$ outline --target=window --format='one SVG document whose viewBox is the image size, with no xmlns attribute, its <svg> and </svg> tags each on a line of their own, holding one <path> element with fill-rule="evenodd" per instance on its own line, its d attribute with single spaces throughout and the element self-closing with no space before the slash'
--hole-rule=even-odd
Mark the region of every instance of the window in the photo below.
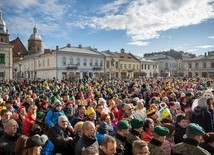
<svg viewBox="0 0 214 155">
<path fill-rule="evenodd" d="M 5 54 L 0 54 L 0 64 L 5 64 Z"/>
<path fill-rule="evenodd" d="M 203 68 L 206 68 L 206 62 L 203 62 Z"/>
<path fill-rule="evenodd" d="M 43 59 L 43 67 L 45 67 L 45 59 Z"/>
<path fill-rule="evenodd" d="M 39 67 L 41 67 L 41 63 L 39 59 L 38 62 Z"/>
<path fill-rule="evenodd" d="M 80 58 L 77 58 L 77 65 L 80 66 Z"/>
<path fill-rule="evenodd" d="M 143 66 L 145 65 L 142 64 L 142 70 L 144 67 Z"/>
<path fill-rule="evenodd" d="M 131 64 L 129 64 L 129 69 L 131 69 Z"/>
<path fill-rule="evenodd" d="M 49 60 L 50 61 L 51 60 L 47 59 L 47 66 L 51 65 L 50 64 Z"/>
<path fill-rule="evenodd" d="M 198 63 L 195 63 L 195 68 L 198 68 Z"/>
<path fill-rule="evenodd" d="M 126 69 L 126 64 L 124 64 L 124 69 Z"/>
<path fill-rule="evenodd" d="M 37 68 L 37 61 L 35 59 L 35 68 Z"/>
<path fill-rule="evenodd" d="M 100 62 L 100 66 L 103 66 L 103 61 L 101 60 Z"/>
<path fill-rule="evenodd" d="M 95 60 L 95 66 L 98 66 L 98 60 Z"/>
<path fill-rule="evenodd" d="M 63 57 L 62 60 L 62 66 L 66 66 L 66 57 Z"/>
<path fill-rule="evenodd" d="M 145 65 L 145 70 L 146 68 L 146 63 Z"/>
<path fill-rule="evenodd" d="M 1 38 L 1 42 L 4 42 L 3 38 Z"/>
<path fill-rule="evenodd" d="M 70 65 L 73 65 L 74 64 L 73 59 L 71 56 L 70 61 Z"/>
<path fill-rule="evenodd" d="M 93 66 L 93 59 L 90 59 L 90 66 Z"/>
<path fill-rule="evenodd" d="M 211 62 L 211 68 L 214 68 L 214 62 Z"/>
<path fill-rule="evenodd" d="M 123 69 L 123 65 L 121 64 L 120 63 L 120 68 Z"/>
<path fill-rule="evenodd" d="M 119 64 L 120 63 L 116 62 L 116 68 L 118 68 Z"/>
<path fill-rule="evenodd" d="M 148 69 L 150 69 L 150 65 L 148 65 Z"/>
<path fill-rule="evenodd" d="M 84 57 L 83 66 L 87 66 L 87 59 L 85 58 Z"/>
<path fill-rule="evenodd" d="M 198 76 L 198 72 L 195 72 L 195 76 Z"/>
<path fill-rule="evenodd" d="M 192 67 L 191 63 L 188 63 L 188 68 L 192 68 Z"/>
<path fill-rule="evenodd" d="M 107 60 L 106 67 L 109 68 L 109 66 L 110 62 L 108 61 Z"/>
<path fill-rule="evenodd" d="M 135 69 L 135 64 L 133 64 L 133 69 Z"/>
</svg>

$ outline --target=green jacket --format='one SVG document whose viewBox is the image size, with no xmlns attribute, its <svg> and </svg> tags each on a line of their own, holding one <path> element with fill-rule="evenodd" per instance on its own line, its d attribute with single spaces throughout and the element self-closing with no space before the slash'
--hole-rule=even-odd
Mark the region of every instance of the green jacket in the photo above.
<svg viewBox="0 0 214 155">
<path fill-rule="evenodd" d="M 162 143 L 161 142 L 153 138 L 148 144 L 149 152 L 150 150 L 150 155 L 166 155 L 166 152 L 164 150 L 163 151 L 161 147 Z"/>
<path fill-rule="evenodd" d="M 184 142 L 176 144 L 172 149 L 172 151 L 171 155 L 212 155 L 209 152 L 204 149 L 200 147 L 198 141 L 192 139 L 188 139 L 188 138 L 184 140 Z"/>
</svg>

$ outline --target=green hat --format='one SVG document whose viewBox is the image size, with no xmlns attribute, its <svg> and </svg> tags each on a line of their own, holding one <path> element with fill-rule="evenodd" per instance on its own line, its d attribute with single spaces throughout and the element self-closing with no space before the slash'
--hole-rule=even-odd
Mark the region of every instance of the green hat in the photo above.
<svg viewBox="0 0 214 155">
<path fill-rule="evenodd" d="M 141 119 L 139 119 L 135 118 L 131 120 L 130 123 L 133 129 L 138 129 L 143 127 L 144 123 Z"/>
<path fill-rule="evenodd" d="M 205 132 L 203 128 L 199 125 L 195 123 L 190 123 L 187 127 L 188 130 L 194 134 L 199 135 L 201 136 L 205 134 Z"/>
<path fill-rule="evenodd" d="M 165 127 L 161 126 L 156 126 L 154 129 L 154 131 L 157 135 L 161 136 L 165 136 L 169 134 L 169 129 Z"/>
<path fill-rule="evenodd" d="M 45 117 L 45 113 L 41 111 L 40 110 L 37 114 L 37 119 L 41 119 Z"/>
<path fill-rule="evenodd" d="M 117 127 L 120 129 L 129 129 L 131 127 L 128 121 L 124 120 L 122 120 L 118 122 Z"/>
</svg>

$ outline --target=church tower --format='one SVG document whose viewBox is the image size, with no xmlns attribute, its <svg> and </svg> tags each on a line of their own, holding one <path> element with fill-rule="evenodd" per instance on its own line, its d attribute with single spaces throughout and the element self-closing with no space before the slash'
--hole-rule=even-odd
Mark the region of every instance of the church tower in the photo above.
<svg viewBox="0 0 214 155">
<path fill-rule="evenodd" d="M 2 17 L 2 11 L 0 8 L 0 41 L 1 43 L 5 43 L 9 44 L 9 35 L 8 30 L 4 21 Z"/>
<path fill-rule="evenodd" d="M 37 27 L 35 26 L 33 29 L 33 34 L 31 34 L 30 38 L 28 40 L 28 54 L 39 53 L 39 52 L 43 52 L 43 45 L 42 40 Z"/>
<path fill-rule="evenodd" d="M 8 30 L 4 21 L 2 17 L 2 10 L 0 5 L 0 80 L 5 79 L 9 79 L 7 80 L 13 79 L 13 50 L 12 52 L 13 47 L 9 42 L 9 35 Z"/>
</svg>

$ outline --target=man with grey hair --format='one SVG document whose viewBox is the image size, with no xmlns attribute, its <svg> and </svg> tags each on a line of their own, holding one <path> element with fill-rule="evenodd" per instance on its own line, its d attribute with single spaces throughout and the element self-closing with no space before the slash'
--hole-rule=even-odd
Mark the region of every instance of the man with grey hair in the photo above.
<svg viewBox="0 0 214 155">
<path fill-rule="evenodd" d="M 79 140 L 76 145 L 75 150 L 75 155 L 81 155 L 81 154 L 86 148 L 90 147 L 94 147 L 94 149 L 98 149 L 98 144 L 97 140 L 95 136 L 96 130 L 94 123 L 90 121 L 85 121 L 82 127 L 83 133 L 82 137 Z"/>
<path fill-rule="evenodd" d="M 60 153 L 64 155 L 66 155 L 70 154 L 70 151 L 69 151 L 72 146 L 72 143 L 73 139 L 69 130 L 68 129 L 68 120 L 66 116 L 60 116 L 58 120 L 58 124 L 57 124 L 53 127 L 50 128 L 48 132 L 48 137 L 53 143 L 55 147 L 54 149 L 54 153 Z"/>
<path fill-rule="evenodd" d="M 0 155 L 10 155 L 15 153 L 15 145 L 16 141 L 19 137 L 19 135 L 17 133 L 18 124 L 15 119 L 11 119 L 7 120 L 4 124 L 4 134 L 0 139 Z"/>
</svg>

